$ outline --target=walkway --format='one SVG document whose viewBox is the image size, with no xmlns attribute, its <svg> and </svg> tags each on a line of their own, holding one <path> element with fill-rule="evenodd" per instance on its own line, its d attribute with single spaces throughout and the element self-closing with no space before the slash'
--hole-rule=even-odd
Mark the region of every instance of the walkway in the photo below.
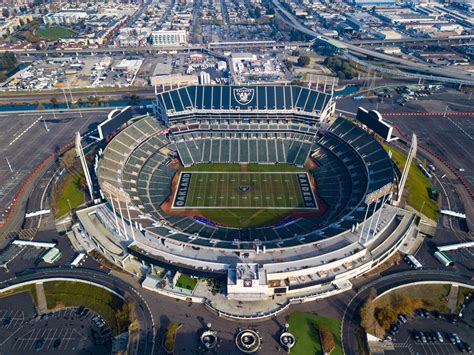
<svg viewBox="0 0 474 355">
<path fill-rule="evenodd" d="M 38 313 L 41 314 L 47 313 L 48 309 L 47 308 L 47 304 L 46 297 L 44 291 L 43 282 L 39 282 L 35 284 L 36 289 Z"/>
<path fill-rule="evenodd" d="M 457 303 L 458 298 L 459 288 L 457 285 L 453 285 L 448 296 L 448 302 L 447 306 L 450 313 L 454 313 L 456 309 Z"/>
</svg>

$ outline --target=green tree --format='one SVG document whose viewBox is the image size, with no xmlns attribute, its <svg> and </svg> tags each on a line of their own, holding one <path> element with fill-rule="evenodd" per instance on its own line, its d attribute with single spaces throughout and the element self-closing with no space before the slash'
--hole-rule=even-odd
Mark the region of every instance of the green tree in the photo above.
<svg viewBox="0 0 474 355">
<path fill-rule="evenodd" d="M 303 56 L 299 56 L 297 62 L 298 65 L 301 66 L 307 66 L 310 62 L 311 61 L 309 57 L 304 55 Z"/>
<path fill-rule="evenodd" d="M 16 67 L 18 63 L 15 54 L 11 52 L 5 52 L 0 54 L 0 70 L 5 71 L 9 71 Z"/>
<path fill-rule="evenodd" d="M 254 14 L 256 19 L 259 19 L 261 16 L 261 11 L 260 7 L 256 7 L 255 10 Z"/>
</svg>

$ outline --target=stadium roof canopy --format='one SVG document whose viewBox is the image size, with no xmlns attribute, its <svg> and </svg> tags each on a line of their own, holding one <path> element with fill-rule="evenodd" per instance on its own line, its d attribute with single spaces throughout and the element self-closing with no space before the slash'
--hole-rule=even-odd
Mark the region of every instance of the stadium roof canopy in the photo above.
<svg viewBox="0 0 474 355">
<path fill-rule="evenodd" d="M 216 110 L 262 111 L 283 111 L 300 112 L 303 114 L 316 114 L 322 112 L 331 100 L 331 95 L 304 87 L 289 85 L 241 86 L 194 85 L 157 94 L 157 102 L 165 111 L 169 115 L 182 113 L 187 111 L 202 110 L 209 111 Z"/>
</svg>

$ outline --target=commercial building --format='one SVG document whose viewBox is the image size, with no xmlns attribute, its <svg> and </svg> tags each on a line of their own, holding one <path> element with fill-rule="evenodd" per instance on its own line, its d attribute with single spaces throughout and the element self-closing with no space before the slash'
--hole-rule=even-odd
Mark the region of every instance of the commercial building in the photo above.
<svg viewBox="0 0 474 355">
<path fill-rule="evenodd" d="M 171 45 L 180 45 L 188 43 L 188 31 L 184 30 L 160 30 L 158 31 L 153 31 L 151 35 L 151 40 L 152 44 L 156 46 Z"/>
<path fill-rule="evenodd" d="M 87 18 L 88 16 L 87 12 L 79 10 L 65 10 L 60 12 L 54 13 L 49 13 L 43 17 L 43 22 L 47 25 L 64 25 L 75 24 L 79 22 L 79 20 Z"/>
</svg>

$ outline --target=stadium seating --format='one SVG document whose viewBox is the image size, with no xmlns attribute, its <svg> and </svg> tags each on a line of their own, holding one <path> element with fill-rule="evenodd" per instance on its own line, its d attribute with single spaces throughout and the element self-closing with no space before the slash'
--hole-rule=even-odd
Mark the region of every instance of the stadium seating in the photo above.
<svg viewBox="0 0 474 355">
<path fill-rule="evenodd" d="M 226 110 L 233 109 L 237 111 L 247 111 L 256 110 L 260 111 L 271 110 L 302 112 L 309 114 L 315 112 L 321 112 L 327 106 L 331 99 L 331 95 L 325 93 L 312 90 L 305 87 L 295 86 L 280 86 L 270 85 L 248 86 L 244 89 L 254 92 L 249 102 L 242 103 L 237 100 L 234 90 L 238 90 L 243 87 L 236 87 L 214 85 L 210 86 L 190 86 L 157 94 L 157 102 L 163 110 L 167 112 L 170 116 L 177 113 L 182 114 L 188 112 L 200 112 L 205 111 L 214 112 L 220 110 Z"/>
<path fill-rule="evenodd" d="M 248 125 L 249 130 L 243 132 L 238 129 L 245 124 L 232 125 L 224 123 L 210 125 L 202 124 L 182 125 L 169 136 L 174 141 L 183 166 L 188 166 L 198 163 L 206 162 L 233 163 L 261 163 L 265 164 L 278 163 L 287 163 L 302 167 L 307 159 L 314 143 L 316 129 L 312 127 L 305 127 L 301 124 L 283 125 L 274 125 L 275 131 L 270 130 L 270 124 L 258 123 Z"/>
<path fill-rule="evenodd" d="M 147 236 L 165 238 L 201 247 L 215 247 L 229 249 L 247 247 L 256 241 L 264 242 L 268 249 L 314 242 L 342 232 L 376 211 L 364 204 L 367 194 L 376 191 L 393 181 L 394 175 L 392 163 L 381 145 L 366 132 L 349 121 L 338 118 L 322 137 L 318 137 L 317 113 L 324 109 L 330 99 L 329 95 L 296 86 L 258 86 L 249 104 L 243 105 L 236 100 L 229 86 L 191 86 L 158 94 L 157 99 L 168 113 L 170 122 L 167 134 L 163 134 L 165 127 L 154 118 L 146 117 L 123 129 L 106 147 L 98 167 L 100 183 L 107 182 L 129 195 L 132 204 L 138 208 L 124 212 L 126 203 L 119 201 L 115 208 L 123 215 L 132 212 L 132 219 L 142 227 Z M 168 214 L 159 207 L 170 198 L 172 180 L 176 171 L 167 164 L 177 154 L 184 166 L 202 163 L 257 163 L 262 164 L 285 163 L 303 167 L 310 157 L 317 167 L 309 170 L 316 182 L 318 198 L 327 210 L 321 216 L 291 217 L 272 225 L 249 229 L 228 228 L 199 217 L 185 217 Z M 233 112 L 218 112 L 235 107 Z M 262 112 L 266 110 L 280 110 L 280 112 Z"/>
</svg>

